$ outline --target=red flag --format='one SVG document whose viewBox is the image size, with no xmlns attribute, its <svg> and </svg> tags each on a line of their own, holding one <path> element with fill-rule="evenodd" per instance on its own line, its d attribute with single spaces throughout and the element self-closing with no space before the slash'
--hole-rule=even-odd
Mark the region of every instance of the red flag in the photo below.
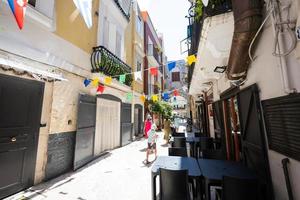
<svg viewBox="0 0 300 200">
<path fill-rule="evenodd" d="M 104 85 L 102 85 L 100 84 L 97 89 L 97 92 L 102 93 L 103 93 L 105 88 Z"/>
<path fill-rule="evenodd" d="M 9 5 L 14 15 L 18 25 L 21 30 L 23 27 L 25 12 L 28 1 L 29 0 L 8 0 Z"/>
<path fill-rule="evenodd" d="M 174 92 L 174 96 L 179 96 L 179 92 L 175 89 Z"/>
<path fill-rule="evenodd" d="M 151 75 L 156 76 L 158 75 L 158 71 L 157 67 L 154 67 L 150 68 L 150 71 Z"/>
</svg>

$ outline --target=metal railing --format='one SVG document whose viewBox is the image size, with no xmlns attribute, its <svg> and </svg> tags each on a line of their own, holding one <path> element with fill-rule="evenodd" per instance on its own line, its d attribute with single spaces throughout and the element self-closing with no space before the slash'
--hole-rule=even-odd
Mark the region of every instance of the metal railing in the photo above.
<svg viewBox="0 0 300 200">
<path fill-rule="evenodd" d="M 129 73 L 131 73 L 131 67 L 124 62 L 111 52 L 103 46 L 93 47 L 93 52 L 91 56 L 91 61 L 92 71 L 93 73 L 100 72 L 108 76 L 116 76 Z M 126 74 L 125 84 L 129 86 L 131 86 L 132 81 L 132 77 L 131 74 L 127 75 Z M 115 77 L 113 78 L 117 79 L 119 78 Z"/>
</svg>

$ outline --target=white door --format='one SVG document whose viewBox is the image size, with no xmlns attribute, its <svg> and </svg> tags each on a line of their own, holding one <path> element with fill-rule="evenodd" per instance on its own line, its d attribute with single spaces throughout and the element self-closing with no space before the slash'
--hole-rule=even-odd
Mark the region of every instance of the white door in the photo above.
<svg viewBox="0 0 300 200">
<path fill-rule="evenodd" d="M 96 155 L 98 155 L 107 150 L 110 150 L 120 146 L 120 102 L 113 101 L 100 98 L 98 98 L 97 101 L 96 124 L 95 138 L 94 153 Z"/>
</svg>

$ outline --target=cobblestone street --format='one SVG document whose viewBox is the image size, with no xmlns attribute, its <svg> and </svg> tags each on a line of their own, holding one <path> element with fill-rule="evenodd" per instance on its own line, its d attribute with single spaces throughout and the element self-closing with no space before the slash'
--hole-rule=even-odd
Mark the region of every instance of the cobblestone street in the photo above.
<svg viewBox="0 0 300 200">
<path fill-rule="evenodd" d="M 151 164 L 146 166 L 141 162 L 145 159 L 146 141 L 145 139 L 141 139 L 121 148 L 111 151 L 107 154 L 97 159 L 75 172 L 71 172 L 49 181 L 35 186 L 23 192 L 21 192 L 13 196 L 6 198 L 6 200 L 22 200 L 29 199 L 38 200 L 42 199 L 59 200 L 123 200 L 146 200 L 151 199 Z M 158 155 L 167 155 L 167 147 L 163 147 L 163 135 L 160 131 L 157 145 L 158 149 Z M 149 160 L 151 161 L 155 158 L 152 153 Z"/>
</svg>

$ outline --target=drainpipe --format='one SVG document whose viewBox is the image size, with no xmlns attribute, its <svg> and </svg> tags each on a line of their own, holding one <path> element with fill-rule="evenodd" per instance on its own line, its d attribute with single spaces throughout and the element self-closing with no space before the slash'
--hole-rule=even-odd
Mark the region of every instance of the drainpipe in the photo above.
<svg viewBox="0 0 300 200">
<path fill-rule="evenodd" d="M 247 71 L 250 63 L 250 59 L 248 55 L 248 50 L 251 43 L 255 35 L 261 24 L 262 20 L 262 16 L 261 11 L 262 7 L 261 0 L 232 0 L 233 13 L 234 17 L 234 34 L 233 36 L 231 50 L 229 58 L 228 67 L 226 73 L 228 78 L 233 84 L 237 85 L 241 85 L 245 80 L 247 75 Z"/>
<path fill-rule="evenodd" d="M 284 92 L 287 94 L 295 93 L 296 91 L 297 90 L 291 88 L 289 80 L 287 61 L 286 55 L 287 56 L 296 46 L 296 40 L 294 32 L 289 28 L 289 26 L 294 23 L 289 20 L 283 21 L 280 7 L 278 4 L 277 0 L 271 0 L 271 5 L 275 9 L 272 9 L 273 14 L 271 18 L 272 20 L 273 25 L 275 34 L 274 43 L 274 50 L 273 55 L 278 57 L 280 68 L 281 77 L 283 85 Z M 292 40 L 292 44 L 288 51 L 283 53 L 282 50 L 285 49 L 285 43 L 284 30 L 288 32 L 289 33 Z M 285 6 L 282 10 L 286 9 L 290 9 L 291 3 L 289 5 Z M 287 25 L 287 28 L 283 27 Z M 278 53 L 276 51 L 277 49 Z M 288 16 L 289 17 L 289 13 Z"/>
</svg>

